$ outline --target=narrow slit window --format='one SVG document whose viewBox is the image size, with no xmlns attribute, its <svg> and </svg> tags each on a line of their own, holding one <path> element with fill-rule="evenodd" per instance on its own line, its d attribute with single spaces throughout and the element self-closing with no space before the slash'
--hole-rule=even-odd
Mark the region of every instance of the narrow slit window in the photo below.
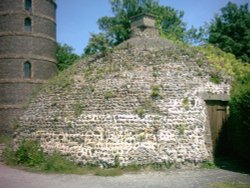
<svg viewBox="0 0 250 188">
<path fill-rule="evenodd" d="M 25 79 L 31 79 L 31 63 L 29 62 L 25 62 L 24 65 Z"/>
<path fill-rule="evenodd" d="M 25 31 L 27 32 L 31 32 L 32 26 L 31 19 L 30 18 L 26 18 L 25 21 Z"/>
<path fill-rule="evenodd" d="M 26 11 L 30 11 L 32 7 L 32 0 L 25 0 L 25 9 Z"/>
</svg>

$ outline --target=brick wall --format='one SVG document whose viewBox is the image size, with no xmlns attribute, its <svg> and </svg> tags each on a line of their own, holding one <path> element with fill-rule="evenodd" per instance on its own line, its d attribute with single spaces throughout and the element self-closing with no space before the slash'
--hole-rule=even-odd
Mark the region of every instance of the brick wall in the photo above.
<svg viewBox="0 0 250 188">
<path fill-rule="evenodd" d="M 35 87 L 43 83 L 48 79 L 52 77 L 56 74 L 56 62 L 55 58 L 56 48 L 56 20 L 55 22 L 56 4 L 52 0 L 32 0 L 32 7 L 30 11 L 26 11 L 24 5 L 24 0 L 0 0 L 0 67 L 1 65 L 0 74 L 0 110 L 4 116 L 1 116 L 0 123 L 0 127 L 9 127 L 13 117 L 18 117 L 22 110 L 21 107 L 31 95 Z M 25 79 L 24 72 L 24 63 L 27 61 L 31 63 L 31 79 Z M 28 16 L 31 20 L 31 32 L 25 32 L 24 21 Z M 0 130 L 7 130 L 7 128 L 3 128 Z"/>
</svg>

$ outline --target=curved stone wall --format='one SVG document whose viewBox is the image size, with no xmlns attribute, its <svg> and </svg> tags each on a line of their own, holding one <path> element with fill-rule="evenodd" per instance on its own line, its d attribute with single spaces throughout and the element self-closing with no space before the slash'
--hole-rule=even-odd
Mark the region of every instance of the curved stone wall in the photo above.
<svg viewBox="0 0 250 188">
<path fill-rule="evenodd" d="M 34 33 L 33 37 L 32 35 L 22 35 L 16 36 L 18 35 L 6 36 L 2 37 L 0 41 L 0 58 L 4 56 L 11 58 L 18 56 L 23 56 L 27 57 L 27 58 L 36 56 L 39 59 L 44 59 L 46 58 L 51 60 L 51 62 L 55 63 L 54 55 L 55 57 L 56 44 L 54 41 L 38 36 L 37 37 Z M 15 45 L 13 45 L 13 41 L 15 41 Z M 38 56 L 43 56 L 39 58 Z"/>
<path fill-rule="evenodd" d="M 45 82 L 48 79 L 55 75 L 56 71 L 56 60 L 55 56 L 56 50 L 56 3 L 52 0 L 32 0 L 31 10 L 25 10 L 25 0 L 0 0 L 0 64 L 1 68 L 0 73 L 0 86 L 1 90 L 0 103 L 0 109 L 5 115 L 11 114 L 11 119 L 6 117 L 4 122 L 1 118 L 0 121 L 0 127 L 7 127 L 0 130 L 8 130 L 8 124 L 5 122 L 11 121 L 20 114 L 20 110 L 14 110 L 12 115 L 11 113 L 11 109 L 17 109 L 29 98 L 35 86 Z M 30 78 L 25 78 L 25 70 L 24 63 L 29 62 L 31 66 L 30 71 Z M 24 22 L 27 17 L 31 20 L 30 25 Z"/>
<path fill-rule="evenodd" d="M 31 35 L 34 33 L 39 34 L 51 39 L 53 41 L 55 41 L 56 35 L 56 22 L 45 17 L 43 17 L 39 15 L 31 15 L 23 13 L 18 13 L 2 14 L 2 16 L 0 12 L 0 31 L 1 31 L 0 35 L 1 37 L 6 36 L 21 35 L 19 34 L 26 35 Z M 26 17 L 31 18 L 32 22 L 32 33 L 26 33 L 24 27 L 24 21 Z"/>
<path fill-rule="evenodd" d="M 11 59 L 6 59 L 5 61 L 0 64 L 5 67 L 3 68 L 5 69 L 0 69 L 0 83 L 2 79 L 3 80 L 16 80 L 22 78 L 24 79 L 24 62 L 28 61 L 26 60 L 28 59 L 19 59 L 15 60 Z M 50 62 L 46 60 L 37 59 L 33 59 L 31 58 L 32 65 L 31 70 L 32 68 L 32 77 L 33 77 L 37 80 L 45 80 L 52 77 L 55 73 L 57 69 L 56 64 Z M 11 76 L 12 74 L 11 79 L 5 79 L 9 77 L 10 74 Z M 46 70 L 48 71 L 43 71 Z"/>
<path fill-rule="evenodd" d="M 19 82 L 19 84 L 16 80 L 14 83 L 10 82 L 7 82 L 3 84 L 1 84 L 0 92 L 3 97 L 0 98 L 0 102 L 1 104 L 16 105 L 22 105 L 23 101 L 24 101 L 30 97 L 30 93 L 31 93 L 35 85 L 33 85 L 38 83 Z"/>
<path fill-rule="evenodd" d="M 1 0 L 0 3 L 0 12 L 6 12 L 19 11 L 23 9 L 23 0 Z"/>
</svg>

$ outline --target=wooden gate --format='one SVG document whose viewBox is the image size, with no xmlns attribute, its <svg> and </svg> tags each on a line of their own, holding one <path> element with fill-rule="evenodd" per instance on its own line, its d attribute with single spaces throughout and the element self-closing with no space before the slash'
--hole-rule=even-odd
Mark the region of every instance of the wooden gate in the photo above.
<svg viewBox="0 0 250 188">
<path fill-rule="evenodd" d="M 218 145 L 220 141 L 222 135 L 222 131 L 226 124 L 228 116 L 227 108 L 228 104 L 229 103 L 225 101 L 213 100 L 207 100 L 206 102 L 210 125 L 211 135 L 212 142 L 214 154 L 218 148 Z"/>
</svg>

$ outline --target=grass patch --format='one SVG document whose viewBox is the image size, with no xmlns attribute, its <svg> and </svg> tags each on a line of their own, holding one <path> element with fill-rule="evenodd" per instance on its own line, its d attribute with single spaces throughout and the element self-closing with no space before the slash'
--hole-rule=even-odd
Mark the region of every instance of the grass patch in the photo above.
<svg viewBox="0 0 250 188">
<path fill-rule="evenodd" d="M 77 164 L 65 158 L 59 153 L 55 152 L 49 155 L 44 153 L 38 142 L 31 140 L 26 140 L 21 143 L 19 147 L 15 150 L 7 146 L 3 152 L 3 157 L 4 161 L 7 165 L 20 167 L 25 170 L 38 172 L 49 173 L 77 174 L 92 174 L 100 176 L 117 176 L 123 174 L 123 170 L 119 167 L 120 165 L 119 156 L 115 156 L 115 168 L 102 169 L 97 166 L 90 165 L 86 166 L 77 165 Z"/>
<path fill-rule="evenodd" d="M 196 62 L 199 67 L 201 67 L 204 63 L 205 62 L 201 59 L 198 59 Z"/>
<path fill-rule="evenodd" d="M 118 168 L 104 169 L 98 168 L 96 169 L 95 169 L 93 174 L 97 176 L 106 176 L 104 177 L 113 176 L 119 176 L 123 174 L 123 173 L 122 169 Z"/>
<path fill-rule="evenodd" d="M 201 164 L 201 168 L 210 169 L 216 169 L 217 167 L 214 163 L 213 161 L 203 161 L 202 166 Z"/>
<path fill-rule="evenodd" d="M 147 170 L 154 171 L 152 170 L 157 170 L 157 171 L 169 168 L 172 165 L 163 163 L 165 164 L 158 163 L 146 165 L 130 165 L 125 167 L 121 167 L 120 164 L 119 155 L 115 156 L 115 165 L 111 168 L 107 168 L 103 169 L 97 166 L 93 165 L 87 165 L 85 166 L 79 165 L 65 158 L 59 153 L 55 152 L 49 155 L 44 153 L 42 149 L 39 145 L 37 141 L 27 140 L 22 142 L 15 152 L 12 148 L 6 148 L 4 152 L 4 159 L 6 164 L 13 166 L 17 166 L 22 169 L 34 172 L 51 173 L 76 174 L 82 174 L 80 175 L 88 174 L 92 174 L 98 176 L 119 176 L 125 173 L 134 173 Z"/>
<path fill-rule="evenodd" d="M 115 97 L 115 94 L 111 91 L 106 91 L 104 94 L 105 99 L 109 99 Z"/>
<path fill-rule="evenodd" d="M 218 182 L 220 183 L 215 183 L 210 185 L 210 187 L 217 188 L 250 188 L 250 184 L 245 184 L 228 182 Z"/>
<path fill-rule="evenodd" d="M 3 152 L 3 157 L 4 161 L 7 165 L 20 167 L 26 170 L 39 172 L 52 173 L 57 173 L 80 174 L 86 174 L 90 172 L 90 168 L 82 168 L 78 165 L 71 161 L 63 157 L 63 156 L 56 152 L 49 155 L 44 153 L 38 142 L 31 140 L 26 140 L 21 143 L 17 150 L 13 150 L 12 148 L 8 147 L 7 146 Z"/>
<path fill-rule="evenodd" d="M 75 116 L 78 117 L 81 115 L 84 109 L 84 108 L 83 104 L 79 101 L 77 102 L 74 104 L 73 103 L 73 108 Z"/>
<path fill-rule="evenodd" d="M 57 154 L 56 152 L 52 154 L 47 156 L 46 159 L 46 161 L 41 165 L 41 169 L 42 171 L 51 172 L 56 172 L 71 173 L 79 171 L 79 170 L 76 164 L 68 160 L 63 157 L 58 153 Z"/>
<path fill-rule="evenodd" d="M 73 75 L 74 74 L 69 72 L 71 71 L 68 69 L 60 73 L 49 81 L 49 83 L 45 85 L 45 91 L 47 92 L 57 90 L 66 90 L 70 88 L 74 82 L 74 81 L 71 75 Z"/>
<path fill-rule="evenodd" d="M 0 144 L 2 144 L 9 145 L 12 139 L 12 137 L 8 135 L 2 134 L 0 134 Z"/>
<path fill-rule="evenodd" d="M 210 81 L 216 84 L 220 84 L 222 82 L 220 76 L 218 74 L 212 73 L 210 75 Z"/>
<path fill-rule="evenodd" d="M 185 97 L 182 102 L 182 106 L 187 110 L 189 109 L 189 98 L 187 97 Z"/>
</svg>

